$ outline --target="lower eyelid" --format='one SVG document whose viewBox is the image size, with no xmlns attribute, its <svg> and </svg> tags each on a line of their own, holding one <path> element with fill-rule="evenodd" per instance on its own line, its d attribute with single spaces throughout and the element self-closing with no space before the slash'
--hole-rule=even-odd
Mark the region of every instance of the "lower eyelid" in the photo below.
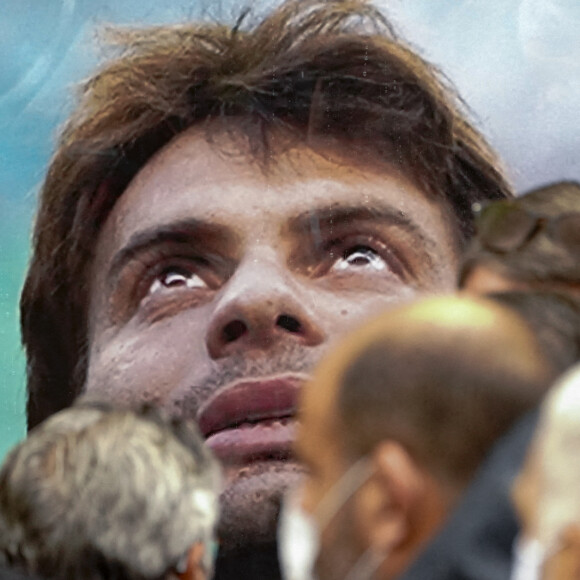
<svg viewBox="0 0 580 580">
<path fill-rule="evenodd" d="M 201 279 L 204 279 L 200 272 L 205 269 L 209 269 L 207 261 L 197 258 L 180 257 L 172 256 L 171 259 L 163 260 L 156 265 L 148 266 L 144 265 L 144 274 L 143 279 L 140 283 L 140 287 L 148 289 L 157 281 L 161 281 L 163 277 L 168 275 L 173 272 L 177 273 L 185 277 L 192 276 L 197 276 Z"/>
<path fill-rule="evenodd" d="M 162 264 L 163 260 L 156 259 L 158 265 L 156 266 L 154 261 L 145 257 L 141 257 L 129 263 L 119 275 L 118 279 L 114 282 L 114 286 L 110 289 L 111 319 L 117 323 L 132 317 L 139 309 L 146 298 L 151 295 L 150 290 L 155 281 L 160 279 L 164 270 L 168 270 L 166 264 Z M 176 268 L 181 267 L 176 263 Z"/>
<path fill-rule="evenodd" d="M 197 293 L 187 292 L 175 293 L 161 297 L 158 295 L 148 295 L 142 300 L 137 309 L 140 317 L 150 325 L 162 319 L 173 316 L 188 309 L 197 307 L 204 303 L 207 298 L 206 291 Z"/>
<path fill-rule="evenodd" d="M 165 268 L 158 274 L 154 276 L 149 286 L 149 293 L 155 284 L 160 284 L 161 289 L 179 288 L 183 286 L 190 289 L 197 287 L 202 287 L 202 285 L 191 285 L 187 282 L 197 279 L 201 281 L 203 285 L 207 285 L 207 283 L 200 274 L 194 271 L 190 271 L 182 267 L 177 266 L 175 267 L 171 267 Z M 172 275 L 183 278 L 183 284 L 172 286 L 169 282 L 163 281 Z"/>
</svg>

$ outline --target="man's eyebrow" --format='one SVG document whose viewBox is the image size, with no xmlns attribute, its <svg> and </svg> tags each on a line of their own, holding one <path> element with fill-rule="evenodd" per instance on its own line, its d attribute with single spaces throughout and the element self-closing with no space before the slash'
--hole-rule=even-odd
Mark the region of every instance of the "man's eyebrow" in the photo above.
<svg viewBox="0 0 580 580">
<path fill-rule="evenodd" d="M 234 238 L 233 232 L 224 226 L 210 222 L 193 218 L 158 225 L 148 229 L 134 233 L 123 247 L 113 257 L 109 271 L 109 278 L 115 278 L 126 264 L 142 253 L 152 248 L 166 243 L 183 244 L 189 244 L 200 236 L 208 236 L 226 243 Z"/>
<path fill-rule="evenodd" d="M 434 239 L 429 236 L 419 224 L 404 212 L 390 205 L 378 202 L 370 202 L 356 205 L 332 205 L 305 211 L 290 220 L 289 227 L 290 231 L 298 233 L 305 231 L 316 236 L 320 229 L 327 229 L 333 226 L 337 227 L 346 224 L 359 221 L 375 221 L 396 226 L 405 231 L 415 238 L 420 239 L 426 249 L 436 248 L 437 244 Z"/>
</svg>

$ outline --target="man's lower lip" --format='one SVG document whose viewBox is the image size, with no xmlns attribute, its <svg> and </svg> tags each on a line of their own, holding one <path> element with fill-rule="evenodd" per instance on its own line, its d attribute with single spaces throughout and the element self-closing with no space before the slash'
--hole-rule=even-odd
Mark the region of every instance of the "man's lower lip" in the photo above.
<svg viewBox="0 0 580 580">
<path fill-rule="evenodd" d="M 235 428 L 223 430 L 213 434 L 206 440 L 207 444 L 218 458 L 226 464 L 244 464 L 252 461 L 267 460 L 281 460 L 291 458 L 292 443 L 295 437 L 296 421 L 290 418 L 282 419 L 265 420 L 254 424 L 243 424 Z"/>
</svg>

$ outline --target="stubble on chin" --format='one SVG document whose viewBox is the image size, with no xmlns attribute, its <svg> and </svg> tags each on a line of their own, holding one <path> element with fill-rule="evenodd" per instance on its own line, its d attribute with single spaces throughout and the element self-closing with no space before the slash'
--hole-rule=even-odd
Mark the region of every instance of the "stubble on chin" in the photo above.
<svg viewBox="0 0 580 580">
<path fill-rule="evenodd" d="M 275 542 L 281 503 L 285 493 L 300 482 L 305 470 L 295 460 L 286 461 L 261 461 L 241 467 L 231 474 L 226 483 L 226 488 L 221 497 L 221 515 L 218 530 L 220 545 L 226 552 L 244 549 L 251 545 L 257 546 Z"/>
</svg>

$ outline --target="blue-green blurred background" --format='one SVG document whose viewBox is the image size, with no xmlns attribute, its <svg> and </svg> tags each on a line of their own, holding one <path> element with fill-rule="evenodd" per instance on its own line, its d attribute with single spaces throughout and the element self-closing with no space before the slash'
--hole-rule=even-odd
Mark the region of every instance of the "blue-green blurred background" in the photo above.
<svg viewBox="0 0 580 580">
<path fill-rule="evenodd" d="M 165 0 L 161 2 L 150 0 L 0 0 L 0 419 L 0 456 L 24 434 L 24 360 L 19 343 L 17 304 L 28 255 L 30 228 L 37 192 L 49 159 L 57 129 L 72 106 L 75 83 L 87 75 L 100 56 L 94 30 L 104 23 L 151 23 L 172 22 L 194 17 L 234 19 L 244 5 L 235 0 Z M 389 13 L 401 32 L 429 59 L 441 65 L 473 109 L 476 121 L 503 155 L 519 190 L 563 178 L 580 179 L 580 43 L 577 32 L 580 28 L 580 1 L 574 0 L 376 0 Z M 274 0 L 258 2 L 244 3 L 259 12 L 278 2 Z"/>
</svg>

